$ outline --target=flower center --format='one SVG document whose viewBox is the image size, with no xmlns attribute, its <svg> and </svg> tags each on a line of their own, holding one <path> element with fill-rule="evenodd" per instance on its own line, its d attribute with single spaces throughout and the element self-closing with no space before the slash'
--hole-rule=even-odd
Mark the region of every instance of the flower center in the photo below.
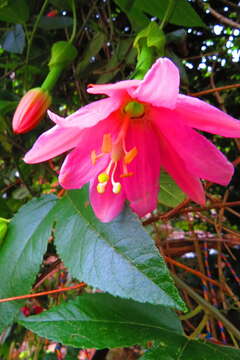
<svg viewBox="0 0 240 360">
<path fill-rule="evenodd" d="M 111 134 L 104 134 L 101 149 L 101 151 L 98 155 L 95 150 L 92 151 L 91 156 L 91 160 L 93 165 L 95 165 L 98 159 L 104 156 L 110 155 L 110 160 L 106 168 L 103 172 L 98 175 L 98 179 L 97 190 L 99 194 L 104 194 L 107 185 L 110 181 L 112 185 L 112 191 L 116 194 L 120 193 L 122 186 L 120 182 L 115 180 L 116 172 L 119 163 L 120 161 L 123 169 L 122 174 L 120 174 L 120 178 L 127 177 L 134 175 L 133 172 L 129 172 L 127 166 L 134 160 L 138 153 L 136 146 L 129 150 L 126 149 L 125 139 L 129 124 L 130 119 L 140 117 L 144 114 L 144 105 L 134 101 L 130 101 L 124 108 L 124 115 L 119 133 L 113 142 Z"/>
<path fill-rule="evenodd" d="M 135 101 L 130 101 L 124 108 L 124 112 L 131 118 L 138 118 L 143 116 L 144 115 L 144 111 L 145 109 L 143 104 Z"/>
</svg>

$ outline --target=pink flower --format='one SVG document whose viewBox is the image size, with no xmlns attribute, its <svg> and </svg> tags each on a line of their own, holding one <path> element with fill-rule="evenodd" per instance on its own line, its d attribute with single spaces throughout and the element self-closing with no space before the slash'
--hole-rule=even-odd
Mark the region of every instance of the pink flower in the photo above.
<svg viewBox="0 0 240 360">
<path fill-rule="evenodd" d="M 66 157 L 60 171 L 59 182 L 65 189 L 78 189 L 90 181 L 90 200 L 96 216 L 103 222 L 111 221 L 122 209 L 126 198 L 130 202 L 130 206 L 139 216 L 143 216 L 156 208 L 159 185 L 160 168 L 165 169 L 188 196 L 197 203 L 204 204 L 205 200 L 204 192 L 200 179 L 204 179 L 224 185 L 228 184 L 234 171 L 233 166 L 213 144 L 197 132 L 193 128 L 228 137 L 240 137 L 240 122 L 214 107 L 198 99 L 179 94 L 179 73 L 177 67 L 166 57 L 157 60 L 142 80 L 131 80 L 121 81 L 114 84 L 92 85 L 87 92 L 94 94 L 104 94 L 108 97 L 85 106 L 65 119 L 49 111 L 49 116 L 56 124 L 53 128 L 41 135 L 24 159 L 28 164 L 41 162 L 73 149 Z"/>
<path fill-rule="evenodd" d="M 40 88 L 35 88 L 30 90 L 23 96 L 18 105 L 13 118 L 13 124 L 12 122 L 13 131 L 18 134 L 27 132 L 33 129 L 40 121 L 44 115 L 48 108 L 51 102 L 51 97 L 48 92 Z"/>
</svg>

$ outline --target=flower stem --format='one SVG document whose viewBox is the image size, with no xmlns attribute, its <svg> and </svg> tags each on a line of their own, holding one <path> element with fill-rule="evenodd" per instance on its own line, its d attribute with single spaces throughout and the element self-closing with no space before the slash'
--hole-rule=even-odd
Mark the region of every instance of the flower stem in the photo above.
<svg viewBox="0 0 240 360">
<path fill-rule="evenodd" d="M 50 71 L 47 76 L 46 78 L 41 86 L 41 88 L 50 92 L 53 88 L 54 87 L 56 82 L 61 74 L 62 70 L 63 70 L 62 66 L 54 66 Z"/>
<path fill-rule="evenodd" d="M 169 2 L 168 1 L 168 6 L 165 13 L 162 21 L 160 25 L 160 29 L 163 30 L 164 27 L 168 22 L 174 10 L 176 4 L 176 0 L 168 0 Z"/>
</svg>

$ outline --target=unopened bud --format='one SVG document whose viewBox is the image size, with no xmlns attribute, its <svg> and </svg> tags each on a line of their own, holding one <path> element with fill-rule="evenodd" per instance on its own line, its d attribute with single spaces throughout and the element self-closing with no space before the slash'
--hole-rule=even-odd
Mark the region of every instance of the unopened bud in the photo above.
<svg viewBox="0 0 240 360">
<path fill-rule="evenodd" d="M 36 127 L 45 113 L 51 103 L 51 97 L 48 92 L 40 88 L 35 88 L 30 90 L 23 96 L 18 105 L 13 118 L 13 124 L 12 122 L 13 131 L 18 134 L 27 132 L 31 130 Z"/>
</svg>

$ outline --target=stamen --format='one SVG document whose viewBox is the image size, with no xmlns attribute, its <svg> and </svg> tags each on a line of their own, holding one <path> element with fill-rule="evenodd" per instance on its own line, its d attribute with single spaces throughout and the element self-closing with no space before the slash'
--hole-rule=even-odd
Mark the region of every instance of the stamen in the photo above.
<svg viewBox="0 0 240 360">
<path fill-rule="evenodd" d="M 134 173 L 132 172 L 128 172 L 121 174 L 120 177 L 121 178 L 129 177 L 134 175 Z"/>
<path fill-rule="evenodd" d="M 107 183 L 98 183 L 97 187 L 97 191 L 99 194 L 103 194 L 105 191 Z"/>
<path fill-rule="evenodd" d="M 95 165 L 97 160 L 97 155 L 95 150 L 94 149 L 91 153 L 91 161 L 93 165 Z"/>
<path fill-rule="evenodd" d="M 101 149 L 102 153 L 110 153 L 112 149 L 112 143 L 111 134 L 104 134 L 103 139 L 103 141 Z"/>
<path fill-rule="evenodd" d="M 102 172 L 104 173 L 100 173 L 98 176 L 98 179 L 99 183 L 103 183 L 108 182 L 109 178 L 109 176 L 106 172 Z"/>
<path fill-rule="evenodd" d="M 125 164 L 128 164 L 132 162 L 135 157 L 136 157 L 138 152 L 136 147 L 133 148 L 125 154 L 124 159 Z"/>
<path fill-rule="evenodd" d="M 121 183 L 117 182 L 116 181 L 113 185 L 113 186 L 112 190 L 114 194 L 119 194 L 121 190 Z"/>
</svg>

